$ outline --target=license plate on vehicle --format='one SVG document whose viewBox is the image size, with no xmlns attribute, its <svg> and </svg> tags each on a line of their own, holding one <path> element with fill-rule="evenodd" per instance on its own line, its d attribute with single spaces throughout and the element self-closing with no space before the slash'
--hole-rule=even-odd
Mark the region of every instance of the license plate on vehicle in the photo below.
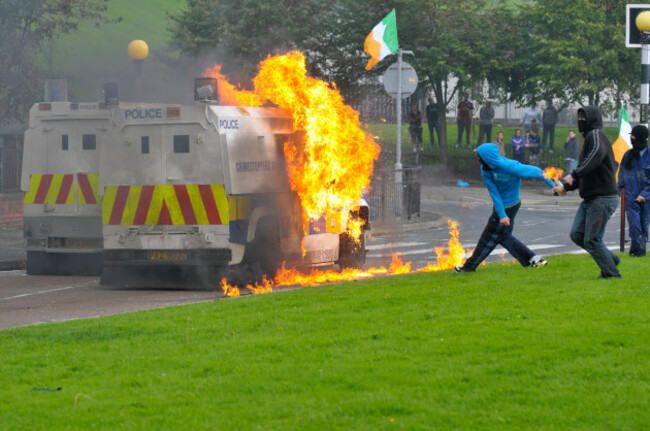
<svg viewBox="0 0 650 431">
<path fill-rule="evenodd" d="M 147 260 L 153 260 L 157 261 L 162 260 L 176 261 L 181 260 L 188 260 L 188 253 L 184 251 L 155 250 L 149 250 L 147 253 Z"/>
<path fill-rule="evenodd" d="M 64 248 L 69 248 L 90 249 L 97 248 L 101 248 L 101 239 L 94 239 L 72 238 L 65 238 Z"/>
</svg>

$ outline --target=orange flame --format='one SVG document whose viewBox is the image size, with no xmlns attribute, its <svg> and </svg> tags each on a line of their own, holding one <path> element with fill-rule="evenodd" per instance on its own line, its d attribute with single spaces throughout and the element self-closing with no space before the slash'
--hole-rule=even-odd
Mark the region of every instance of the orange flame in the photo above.
<svg viewBox="0 0 650 431">
<path fill-rule="evenodd" d="M 218 78 L 220 101 L 224 104 L 259 106 L 268 100 L 292 113 L 295 131 L 299 133 L 283 145 L 291 187 L 299 196 L 303 212 L 303 228 L 306 233 L 310 219 L 317 220 L 323 214 L 338 211 L 360 198 L 362 188 L 368 184 L 373 171 L 374 162 L 379 156 L 380 148 L 375 142 L 373 136 L 362 130 L 359 120 L 359 113 L 346 104 L 338 90 L 324 82 L 307 76 L 305 58 L 300 52 L 292 51 L 285 55 L 269 57 L 260 64 L 260 71 L 254 80 L 255 94 L 236 88 L 220 73 L 221 66 L 217 65 L 205 71 L 204 76 Z M 360 229 L 356 229 L 355 238 L 359 238 Z"/>
<path fill-rule="evenodd" d="M 240 292 L 238 287 L 233 285 L 228 284 L 226 278 L 221 279 L 221 287 L 225 296 L 232 297 L 236 297 L 240 295 Z"/>
<path fill-rule="evenodd" d="M 407 262 L 406 264 L 403 264 L 402 260 L 398 253 L 392 254 L 392 261 L 390 266 L 388 272 L 392 274 L 402 274 L 411 272 L 411 262 Z"/>
<path fill-rule="evenodd" d="M 550 179 L 553 180 L 558 180 L 563 175 L 564 171 L 563 169 L 552 167 L 547 167 L 542 174 L 544 178 Z"/>
<path fill-rule="evenodd" d="M 445 253 L 445 246 L 436 247 L 435 252 L 437 257 L 435 264 L 430 263 L 425 267 L 417 270 L 423 272 L 428 272 L 437 271 L 454 268 L 457 265 L 461 265 L 465 258 L 466 254 L 471 252 L 471 250 L 465 250 L 459 240 L 459 232 L 457 223 L 451 220 L 448 220 L 449 230 L 451 237 L 446 247 L 449 253 Z"/>
<path fill-rule="evenodd" d="M 324 82 L 307 76 L 304 56 L 299 52 L 294 51 L 287 54 L 268 58 L 261 63 L 260 71 L 254 81 L 257 94 L 292 112 L 295 130 L 303 132 L 303 139 L 292 139 L 285 143 L 285 159 L 292 189 L 299 195 L 303 210 L 303 222 L 307 224 L 309 219 L 318 219 L 322 214 L 337 210 L 360 198 L 362 187 L 368 184 L 373 171 L 374 162 L 378 157 L 380 149 L 371 136 L 361 129 L 358 112 L 346 105 L 339 91 Z"/>
<path fill-rule="evenodd" d="M 203 77 L 208 78 L 216 78 L 218 81 L 218 85 L 219 103 L 223 105 L 240 106 L 262 106 L 264 102 L 260 97 L 253 92 L 249 91 L 243 90 L 230 83 L 227 79 L 221 72 L 221 65 L 216 64 L 211 68 L 206 69 L 203 74 Z"/>
</svg>

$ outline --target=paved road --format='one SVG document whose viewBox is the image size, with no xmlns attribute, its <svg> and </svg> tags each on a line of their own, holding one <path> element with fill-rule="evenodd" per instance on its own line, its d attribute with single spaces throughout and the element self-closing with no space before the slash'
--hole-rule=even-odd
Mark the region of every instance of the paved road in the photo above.
<svg viewBox="0 0 650 431">
<path fill-rule="evenodd" d="M 221 292 L 148 289 L 106 289 L 98 285 L 98 277 L 62 277 L 26 276 L 24 271 L 0 271 L 0 328 L 80 318 L 100 316 L 145 309 L 213 300 L 222 296 Z M 466 249 L 474 247 L 491 211 L 491 204 L 485 188 L 424 187 L 422 191 L 422 210 L 431 213 L 436 212 L 442 214 L 437 222 L 416 223 L 406 224 L 406 230 L 396 234 L 394 229 L 376 229 L 367 243 L 368 253 L 368 266 L 384 266 L 389 264 L 393 252 L 400 252 L 405 261 L 412 261 L 414 268 L 425 266 L 434 259 L 433 247 L 446 244 L 450 237 L 446 223 L 447 217 L 456 220 L 459 225 L 461 242 Z M 522 192 L 522 208 L 518 214 L 515 226 L 515 235 L 535 251 L 544 256 L 555 254 L 580 251 L 570 240 L 568 234 L 577 207 L 580 201 L 576 196 L 554 198 L 544 194 L 548 190 L 532 187 Z M 613 249 L 618 249 L 619 213 L 617 212 L 608 226 L 605 242 Z M 488 260 L 500 260 L 506 251 L 498 248 Z M 594 263 L 594 277 L 598 274 Z M 502 258 L 512 259 L 508 254 Z"/>
<path fill-rule="evenodd" d="M 466 202 L 461 202 L 457 199 L 423 203 L 422 209 L 440 212 L 443 216 L 441 226 L 429 230 L 377 236 L 367 242 L 368 264 L 373 265 L 381 264 L 395 252 L 400 253 L 404 261 L 411 261 L 414 268 L 426 266 L 427 262 L 434 262 L 435 256 L 434 247 L 445 244 L 450 238 L 448 227 L 444 221 L 448 218 L 455 220 L 459 226 L 459 239 L 465 249 L 473 249 L 476 244 L 492 210 L 491 202 L 479 198 L 475 194 L 466 194 Z M 522 198 L 522 206 L 516 218 L 514 234 L 534 251 L 543 256 L 583 251 L 569 239 L 569 232 L 580 200 L 573 197 L 559 205 L 553 205 L 559 198 L 545 197 L 539 192 L 529 193 L 528 199 Z M 619 251 L 620 221 L 620 213 L 618 209 L 606 229 L 605 242 L 614 251 Z M 503 259 L 513 259 L 504 248 L 498 247 L 487 260 L 496 261 Z"/>
</svg>

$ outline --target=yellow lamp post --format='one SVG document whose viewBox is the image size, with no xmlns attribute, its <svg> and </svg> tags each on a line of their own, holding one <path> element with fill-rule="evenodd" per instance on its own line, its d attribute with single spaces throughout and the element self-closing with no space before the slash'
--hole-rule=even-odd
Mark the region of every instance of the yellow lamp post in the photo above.
<svg viewBox="0 0 650 431">
<path fill-rule="evenodd" d="M 142 97 L 142 64 L 145 58 L 148 56 L 149 48 L 146 42 L 142 40 L 134 40 L 128 44 L 127 50 L 129 57 L 133 60 L 135 77 L 136 97 L 141 100 Z"/>
<path fill-rule="evenodd" d="M 650 45 L 647 43 L 650 42 L 650 11 L 643 11 L 637 16 L 635 24 L 641 33 L 642 59 L 641 90 L 640 122 L 648 125 L 648 112 L 650 76 Z"/>
</svg>

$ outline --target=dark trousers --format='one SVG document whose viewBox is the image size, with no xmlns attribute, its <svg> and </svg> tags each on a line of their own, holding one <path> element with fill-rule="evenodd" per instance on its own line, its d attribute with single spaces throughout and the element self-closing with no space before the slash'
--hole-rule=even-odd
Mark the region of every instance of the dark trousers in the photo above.
<svg viewBox="0 0 650 431">
<path fill-rule="evenodd" d="M 439 143 L 441 146 L 440 130 L 439 125 L 438 123 L 428 122 L 428 126 L 431 148 L 435 145 L 434 133 L 434 129 L 437 134 Z"/>
<path fill-rule="evenodd" d="M 478 139 L 477 146 L 481 145 L 483 142 L 484 137 L 487 138 L 485 142 L 490 143 L 492 142 L 491 138 L 492 128 L 492 124 L 480 124 L 479 127 L 479 134 Z"/>
<path fill-rule="evenodd" d="M 547 136 L 551 135 L 550 136 L 550 145 L 548 149 L 553 150 L 554 146 L 555 132 L 555 126 L 554 124 L 552 125 L 543 125 L 542 145 L 541 147 L 542 151 L 546 148 Z"/>
<path fill-rule="evenodd" d="M 466 133 L 466 144 L 471 147 L 470 127 L 471 129 L 471 120 L 465 121 L 458 119 L 457 118 L 458 134 L 457 145 L 460 145 L 462 141 L 463 131 L 467 132 Z"/>
<path fill-rule="evenodd" d="M 525 163 L 525 155 L 523 152 L 519 154 L 514 154 L 513 152 L 513 159 L 521 163 Z"/>
<path fill-rule="evenodd" d="M 646 256 L 646 244 L 648 237 L 648 227 L 650 220 L 650 202 L 637 202 L 633 200 L 626 200 L 625 205 L 625 211 L 629 225 L 629 235 L 631 242 L 629 253 L 632 256 Z"/>
<path fill-rule="evenodd" d="M 580 206 L 576 214 L 570 234 L 572 241 L 590 254 L 600 268 L 602 274 L 606 277 L 621 277 L 616 265 L 616 257 L 605 245 L 603 238 L 606 226 L 608 221 L 616 210 L 618 203 L 618 196 L 601 197 L 583 201 Z"/>
<path fill-rule="evenodd" d="M 535 254 L 524 244 L 512 235 L 515 217 L 519 209 L 521 204 L 518 203 L 505 209 L 507 215 L 510 219 L 510 226 L 505 226 L 501 225 L 499 216 L 494 209 L 473 253 L 463 266 L 465 270 L 472 271 L 476 269 L 489 255 L 498 244 L 502 245 L 522 266 L 526 267 L 530 265 L 530 260 Z"/>
</svg>

